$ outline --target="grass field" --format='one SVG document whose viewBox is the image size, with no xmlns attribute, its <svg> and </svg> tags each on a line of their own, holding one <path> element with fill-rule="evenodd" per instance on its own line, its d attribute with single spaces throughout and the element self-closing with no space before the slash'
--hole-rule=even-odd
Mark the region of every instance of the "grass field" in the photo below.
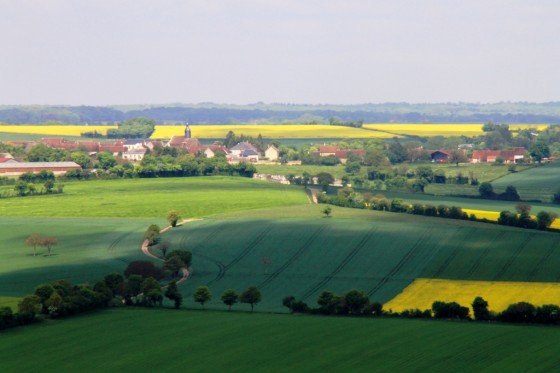
<svg viewBox="0 0 560 373">
<path fill-rule="evenodd" d="M 302 187 L 287 186 L 246 178 L 217 176 L 207 177 L 145 179 L 96 180 L 84 182 L 71 182 L 65 183 L 64 193 L 59 195 L 37 196 L 18 198 L 2 199 L 0 205 L 0 216 L 43 217 L 121 217 L 128 218 L 151 217 L 160 219 L 157 223 L 163 225 L 167 211 L 174 209 L 179 210 L 184 218 L 205 216 L 222 212 L 309 203 Z"/>
<path fill-rule="evenodd" d="M 523 172 L 510 174 L 499 179 L 492 183 L 495 189 L 504 189 L 509 185 L 515 186 L 522 199 L 529 200 L 543 200 L 543 202 L 551 202 L 553 194 L 560 191 L 560 162 L 553 162 L 542 166 L 532 168 Z"/>
<path fill-rule="evenodd" d="M 87 126 L 83 125 L 0 125 L 0 132 L 11 133 L 47 135 L 68 136 L 79 136 L 84 132 L 91 132 L 96 131 L 106 135 L 107 130 L 113 128 L 117 128 L 117 126 L 109 126 L 91 125 Z"/>
<path fill-rule="evenodd" d="M 560 364 L 556 341 L 560 336 L 560 329 L 540 327 L 389 319 L 371 319 L 299 316 L 232 312 L 209 312 L 133 309 L 118 309 L 71 319 L 5 331 L 0 334 L 3 372 L 48 372 L 77 371 L 84 372 L 117 371 L 123 372 L 188 370 L 198 372 L 315 372 L 319 371 L 378 372 L 553 372 Z"/>
<path fill-rule="evenodd" d="M 432 279 L 421 278 L 416 280 L 400 294 L 385 305 L 386 309 L 390 309 L 396 312 L 400 312 L 404 310 L 417 308 L 421 310 L 430 309 L 433 302 L 438 301 L 450 302 L 454 301 L 464 306 L 470 306 L 475 297 L 482 296 L 489 304 L 489 310 L 500 311 L 506 309 L 509 305 L 522 300 L 538 306 L 546 304 L 551 304 L 553 299 L 560 299 L 560 283 L 537 283 L 519 282 L 467 281 Z"/>
</svg>

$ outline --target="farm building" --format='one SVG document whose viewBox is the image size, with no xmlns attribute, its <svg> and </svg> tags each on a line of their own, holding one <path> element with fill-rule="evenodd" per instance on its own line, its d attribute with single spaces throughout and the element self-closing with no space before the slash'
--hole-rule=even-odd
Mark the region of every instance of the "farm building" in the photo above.
<svg viewBox="0 0 560 373">
<path fill-rule="evenodd" d="M 204 151 L 203 150 L 204 155 L 208 158 L 212 158 L 216 156 L 218 154 L 225 154 L 226 156 L 230 154 L 230 152 L 228 148 L 223 145 L 210 145 L 206 147 L 203 147 Z"/>
<path fill-rule="evenodd" d="M 449 157 L 450 153 L 446 151 L 438 150 L 436 150 L 430 154 L 432 163 L 433 162 L 440 163 L 444 163 L 448 162 Z"/>
<path fill-rule="evenodd" d="M 147 151 L 147 149 L 145 148 L 142 148 L 138 149 L 132 150 L 122 153 L 122 158 L 126 160 L 139 161 L 143 159 Z"/>
<path fill-rule="evenodd" d="M 279 157 L 279 150 L 273 145 L 269 145 L 269 146 L 265 151 L 265 157 L 269 159 L 270 160 L 277 160 Z"/>
<path fill-rule="evenodd" d="M 64 175 L 68 170 L 81 169 L 83 168 L 75 162 L 19 162 L 12 160 L 11 161 L 0 163 L 0 173 L 4 176 L 18 176 L 28 172 L 37 173 L 43 171 L 52 171 L 56 175 Z"/>
<path fill-rule="evenodd" d="M 499 158 L 503 159 L 505 163 L 514 163 L 520 161 L 524 159 L 525 149 L 520 147 L 515 149 L 505 150 L 475 150 L 472 155 L 472 163 L 494 163 Z"/>
</svg>

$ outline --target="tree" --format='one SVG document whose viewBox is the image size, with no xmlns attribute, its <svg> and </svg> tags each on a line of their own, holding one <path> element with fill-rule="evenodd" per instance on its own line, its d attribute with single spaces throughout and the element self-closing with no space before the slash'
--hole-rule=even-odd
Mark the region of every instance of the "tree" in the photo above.
<svg viewBox="0 0 560 373">
<path fill-rule="evenodd" d="M 47 180 L 44 184 L 43 186 L 45 190 L 46 193 L 48 194 L 52 193 L 52 191 L 54 187 L 54 181 L 52 180 Z"/>
<path fill-rule="evenodd" d="M 171 246 L 170 242 L 166 240 L 164 240 L 158 244 L 158 250 L 160 250 L 162 254 L 161 256 L 164 258 L 165 258 L 168 250 Z"/>
<path fill-rule="evenodd" d="M 192 262 L 192 254 L 190 251 L 184 250 L 174 250 L 172 251 L 166 255 L 165 259 L 172 258 L 170 257 L 177 256 L 182 262 L 184 267 L 190 267 L 190 266 Z"/>
<path fill-rule="evenodd" d="M 512 185 L 508 185 L 503 193 L 502 193 L 498 195 L 498 199 L 502 200 L 513 201 L 519 201 L 520 197 L 518 193 L 516 188 Z"/>
<path fill-rule="evenodd" d="M 291 313 L 293 313 L 293 305 L 296 300 L 297 299 L 293 296 L 285 296 L 282 301 L 282 305 L 290 310 Z"/>
<path fill-rule="evenodd" d="M 320 312 L 327 314 L 333 314 L 337 313 L 339 308 L 341 304 L 341 300 L 339 296 L 338 296 L 332 292 L 328 291 L 323 291 L 319 296 L 317 302 L 320 307 Z"/>
<path fill-rule="evenodd" d="M 118 273 L 114 272 L 109 274 L 104 277 L 104 281 L 107 286 L 112 292 L 113 294 L 117 294 L 122 293 L 122 289 L 124 281 L 124 279 L 122 275 Z"/>
<path fill-rule="evenodd" d="M 482 198 L 488 199 L 492 199 L 495 197 L 495 193 L 494 193 L 492 184 L 488 182 L 485 182 L 481 183 L 478 190 L 481 197 Z"/>
<path fill-rule="evenodd" d="M 51 254 L 51 252 L 52 246 L 56 245 L 58 242 L 56 238 L 57 237 L 49 236 L 47 237 L 42 237 L 42 238 L 39 244 L 46 247 L 48 252 L 48 256 L 52 255 Z"/>
<path fill-rule="evenodd" d="M 148 228 L 145 232 L 144 236 L 145 240 L 149 240 L 149 245 L 152 245 L 158 241 L 160 236 L 160 229 L 158 225 L 153 224 L 148 227 Z"/>
<path fill-rule="evenodd" d="M 176 210 L 171 210 L 167 213 L 167 217 L 166 217 L 169 223 L 172 227 L 176 227 L 177 223 L 181 218 L 178 211 Z"/>
<path fill-rule="evenodd" d="M 170 275 L 176 276 L 179 272 L 181 268 L 185 267 L 184 263 L 181 260 L 179 256 L 173 255 L 175 256 L 170 256 L 166 258 L 162 268 L 172 274 Z"/>
<path fill-rule="evenodd" d="M 25 244 L 27 246 L 32 246 L 34 251 L 34 256 L 36 256 L 36 247 L 41 244 L 42 237 L 38 234 L 31 234 L 27 239 L 26 237 Z"/>
<path fill-rule="evenodd" d="M 326 207 L 322 209 L 322 213 L 327 217 L 329 217 L 332 211 L 332 208 L 330 206 L 326 206 Z"/>
<path fill-rule="evenodd" d="M 253 312 L 254 306 L 255 304 L 259 303 L 262 299 L 261 292 L 255 287 L 249 287 L 241 294 L 240 298 L 240 302 L 242 303 L 246 303 L 251 305 L 251 312 Z"/>
<path fill-rule="evenodd" d="M 334 178 L 330 173 L 322 172 L 316 175 L 317 181 L 317 183 L 323 187 L 323 190 L 326 190 L 329 185 L 334 183 Z"/>
<path fill-rule="evenodd" d="M 30 322 L 34 320 L 37 313 L 41 312 L 41 301 L 39 297 L 35 295 L 28 295 L 23 298 L 18 304 L 18 313 L 20 318 L 25 322 Z"/>
<path fill-rule="evenodd" d="M 369 302 L 369 298 L 365 292 L 354 289 L 347 292 L 344 296 L 344 302 L 346 307 L 347 307 L 350 314 L 360 314 Z"/>
<path fill-rule="evenodd" d="M 142 291 L 143 304 L 146 306 L 151 307 L 162 303 L 163 299 L 162 289 L 160 283 L 156 279 L 152 277 L 147 277 L 142 283 L 141 291 Z"/>
<path fill-rule="evenodd" d="M 193 297 L 194 301 L 200 303 L 203 309 L 204 309 L 204 304 L 212 299 L 212 294 L 208 286 L 199 286 L 195 291 L 193 295 Z"/>
<path fill-rule="evenodd" d="M 150 261 L 131 261 L 127 267 L 124 272 L 125 277 L 129 278 L 133 275 L 138 275 L 144 278 L 152 277 L 156 279 L 160 279 L 164 277 L 164 273 L 160 268 L 156 267 L 154 263 Z"/>
<path fill-rule="evenodd" d="M 459 163 L 463 163 L 469 161 L 463 151 L 458 150 L 454 150 L 452 151 L 451 151 L 448 158 L 448 162 L 451 163 L 455 163 L 458 168 Z"/>
<path fill-rule="evenodd" d="M 488 308 L 488 302 L 478 295 L 473 301 L 472 306 L 475 320 L 479 321 L 488 320 L 490 319 L 490 314 Z"/>
<path fill-rule="evenodd" d="M 545 230 L 551 226 L 551 225 L 557 217 L 558 216 L 554 213 L 550 213 L 545 211 L 540 211 L 537 215 L 537 228 L 543 230 Z"/>
<path fill-rule="evenodd" d="M 28 183 L 25 182 L 20 180 L 15 185 L 14 189 L 16 192 L 18 196 L 23 196 L 25 195 L 27 191 Z"/>
<path fill-rule="evenodd" d="M 240 296 L 236 293 L 235 289 L 226 289 L 221 296 L 221 299 L 223 303 L 229 307 L 229 311 L 231 311 L 231 307 L 238 302 Z"/>
<path fill-rule="evenodd" d="M 542 159 L 550 157 L 550 150 L 548 146 L 545 142 L 541 141 L 537 141 L 529 148 L 529 152 L 532 158 L 536 161 L 540 163 L 541 163 Z"/>
<path fill-rule="evenodd" d="M 183 297 L 181 293 L 178 290 L 176 281 L 172 281 L 167 287 L 167 288 L 164 295 L 169 299 L 174 302 L 174 308 L 179 309 L 182 303 Z"/>
</svg>

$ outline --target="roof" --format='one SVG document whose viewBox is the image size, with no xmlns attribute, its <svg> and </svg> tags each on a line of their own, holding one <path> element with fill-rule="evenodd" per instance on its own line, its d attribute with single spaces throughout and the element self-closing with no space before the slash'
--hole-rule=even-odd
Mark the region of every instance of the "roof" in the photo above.
<svg viewBox="0 0 560 373">
<path fill-rule="evenodd" d="M 272 144 L 268 146 L 267 150 L 271 149 L 276 151 L 280 151 L 279 150 L 274 144 Z"/>
<path fill-rule="evenodd" d="M 13 168 L 15 167 L 20 168 L 27 168 L 31 169 L 36 168 L 66 168 L 68 167 L 81 168 L 81 166 L 74 162 L 65 161 L 67 162 L 20 162 L 16 163 L 12 162 L 6 163 L 0 163 L 0 169 Z"/>
<path fill-rule="evenodd" d="M 245 157 L 257 155 L 258 157 L 258 152 L 252 149 L 246 149 L 241 152 L 241 156 Z"/>
<path fill-rule="evenodd" d="M 141 139 L 137 138 L 138 139 L 127 139 L 124 144 L 125 145 L 130 145 L 143 144 L 145 141 L 145 139 Z"/>
<path fill-rule="evenodd" d="M 322 153 L 334 153 L 340 149 L 336 146 L 328 146 L 324 145 L 319 147 L 319 152 Z"/>
<path fill-rule="evenodd" d="M 248 150 L 252 150 L 256 152 L 257 150 L 255 146 L 248 142 L 241 142 L 239 143 L 230 149 L 231 150 L 237 150 L 241 151 Z"/>
</svg>

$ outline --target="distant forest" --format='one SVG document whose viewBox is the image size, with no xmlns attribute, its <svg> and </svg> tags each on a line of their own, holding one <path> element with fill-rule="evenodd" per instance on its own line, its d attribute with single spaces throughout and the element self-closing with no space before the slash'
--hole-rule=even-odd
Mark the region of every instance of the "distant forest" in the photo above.
<svg viewBox="0 0 560 373">
<path fill-rule="evenodd" d="M 112 124 L 119 121 L 140 117 L 153 119 L 159 123 L 224 124 L 244 123 L 267 124 L 284 123 L 313 124 L 328 123 L 334 121 L 361 121 L 368 123 L 482 123 L 490 122 L 499 123 L 533 123 L 556 124 L 560 123 L 560 102 L 540 103 L 506 102 L 490 104 L 462 103 L 421 104 L 393 103 L 353 105 L 320 105 L 268 104 L 260 103 L 245 105 L 225 105 L 208 103 L 194 104 L 107 106 L 0 106 L 0 122 L 12 124 L 31 124 L 53 122 L 71 124 Z"/>
</svg>

